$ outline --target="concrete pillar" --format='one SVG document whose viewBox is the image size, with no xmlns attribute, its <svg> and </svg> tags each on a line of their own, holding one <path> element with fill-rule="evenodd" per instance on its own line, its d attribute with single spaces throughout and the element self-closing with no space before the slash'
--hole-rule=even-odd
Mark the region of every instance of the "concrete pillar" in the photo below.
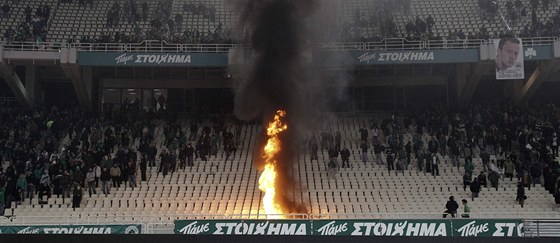
<svg viewBox="0 0 560 243">
<path fill-rule="evenodd" d="M 40 96 L 39 92 L 37 92 L 41 89 L 38 87 L 39 83 L 36 77 L 36 67 L 32 65 L 26 65 L 25 68 L 25 85 L 27 92 L 32 104 L 32 106 L 37 106 L 40 100 L 39 96 Z"/>
<path fill-rule="evenodd" d="M 464 91 L 467 81 L 468 71 L 470 68 L 470 64 L 457 64 L 456 67 L 456 84 L 455 91 L 456 91 L 454 95 L 458 102 L 460 98 Z"/>
</svg>

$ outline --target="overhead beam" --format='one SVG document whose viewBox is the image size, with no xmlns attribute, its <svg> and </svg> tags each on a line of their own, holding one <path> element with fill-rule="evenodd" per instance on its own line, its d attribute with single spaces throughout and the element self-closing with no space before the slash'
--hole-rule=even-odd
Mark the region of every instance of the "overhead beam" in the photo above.
<svg viewBox="0 0 560 243">
<path fill-rule="evenodd" d="M 61 48 L 60 53 L 61 51 L 60 57 L 62 70 L 66 77 L 70 78 L 72 81 L 74 89 L 81 107 L 92 109 L 92 101 L 91 92 L 88 92 L 87 86 L 84 80 L 84 74 L 81 69 L 77 62 L 77 48 Z"/>
<path fill-rule="evenodd" d="M 527 103 L 529 99 L 533 96 L 536 91 L 541 86 L 545 79 L 547 79 L 549 75 L 555 71 L 560 63 L 557 59 L 552 61 L 540 62 L 538 66 L 527 81 L 523 86 L 519 92 L 516 92 L 516 103 Z"/>
<path fill-rule="evenodd" d="M 92 100 L 84 81 L 83 74 L 80 68 L 77 64 L 62 64 L 62 69 L 66 76 L 72 80 L 72 83 L 81 107 L 92 109 Z"/>
<path fill-rule="evenodd" d="M 14 70 L 13 66 L 5 62 L 3 58 L 0 57 L 0 73 L 7 84 L 20 103 L 27 108 L 31 108 L 33 104 L 32 97 L 28 93 L 20 78 Z M 1 47 L 0 52 L 2 52 Z"/>
</svg>

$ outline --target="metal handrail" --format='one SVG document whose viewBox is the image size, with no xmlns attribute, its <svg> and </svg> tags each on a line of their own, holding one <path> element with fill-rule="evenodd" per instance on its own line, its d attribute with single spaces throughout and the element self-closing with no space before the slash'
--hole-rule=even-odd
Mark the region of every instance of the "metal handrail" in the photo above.
<svg viewBox="0 0 560 243">
<path fill-rule="evenodd" d="M 276 219 L 280 216 L 285 219 L 375 219 L 429 219 L 442 218 L 442 213 L 371 213 L 367 214 L 349 213 L 333 213 L 329 214 L 280 214 L 276 215 L 256 214 L 194 214 L 152 215 L 117 215 L 114 217 L 123 218 L 135 218 L 130 222 L 161 222 L 162 218 L 170 219 L 169 223 L 174 220 L 197 219 L 204 219 L 208 220 L 219 219 L 225 220 L 230 219 Z M 86 217 L 84 218 L 73 216 L 17 216 L 17 215 L 0 221 L 0 225 L 17 225 L 28 224 L 46 219 L 51 222 L 65 223 L 69 224 L 84 223 L 104 223 L 111 222 L 116 223 L 114 218 L 109 217 L 105 219 L 101 218 Z M 542 212 L 528 212 L 524 213 L 520 212 L 480 212 L 470 214 L 471 218 L 480 219 L 490 218 L 494 219 L 499 218 L 507 219 L 514 218 L 541 218 L 542 221 L 551 220 L 560 222 L 560 213 Z M 459 211 L 456 216 L 459 218 L 461 213 Z M 496 215 L 502 215 L 505 217 L 496 217 Z M 126 222 L 126 220 L 120 220 L 119 222 Z"/>
<path fill-rule="evenodd" d="M 59 51 L 60 48 L 75 48 L 81 52 L 146 52 L 162 53 L 163 52 L 182 53 L 186 52 L 195 53 L 227 53 L 230 49 L 238 47 L 245 48 L 250 48 L 249 46 L 237 44 L 188 44 L 168 43 L 164 41 L 153 41 L 147 40 L 140 43 L 71 43 L 45 42 L 41 43 L 31 42 L 0 42 L 5 51 Z M 345 51 L 350 50 L 414 50 L 423 49 L 427 50 L 446 49 L 462 49 L 477 48 L 481 45 L 493 45 L 493 41 L 481 39 L 451 40 L 428 40 L 424 41 L 410 40 L 403 38 L 388 38 L 379 41 L 363 42 L 340 42 L 318 43 L 312 43 L 308 45 L 309 48 L 320 50 Z M 524 46 L 534 46 L 551 45 L 555 42 L 559 41 L 559 37 L 536 37 L 532 38 L 522 38 Z"/>
</svg>

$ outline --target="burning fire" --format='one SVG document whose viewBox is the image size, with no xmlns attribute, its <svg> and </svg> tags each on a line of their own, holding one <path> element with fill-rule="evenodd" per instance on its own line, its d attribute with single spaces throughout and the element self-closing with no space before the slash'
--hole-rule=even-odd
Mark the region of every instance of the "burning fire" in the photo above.
<svg viewBox="0 0 560 243">
<path fill-rule="evenodd" d="M 276 198 L 276 194 L 277 188 L 276 189 L 277 173 L 277 161 L 275 157 L 282 149 L 282 143 L 278 136 L 281 133 L 288 129 L 287 125 L 281 120 L 286 116 L 286 112 L 282 110 L 278 110 L 273 121 L 268 124 L 267 131 L 268 140 L 264 148 L 264 153 L 263 157 L 265 160 L 265 167 L 259 179 L 259 189 L 264 193 L 263 202 L 265 213 L 268 215 L 272 215 L 271 218 L 281 218 L 280 214 L 285 214 L 285 210 L 281 206 Z"/>
</svg>

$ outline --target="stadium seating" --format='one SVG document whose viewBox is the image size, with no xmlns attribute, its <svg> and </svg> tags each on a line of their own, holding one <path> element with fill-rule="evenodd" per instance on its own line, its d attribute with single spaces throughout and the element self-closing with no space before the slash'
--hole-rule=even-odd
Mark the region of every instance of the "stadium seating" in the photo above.
<svg viewBox="0 0 560 243">
<path fill-rule="evenodd" d="M 77 42 L 83 35 L 89 36 L 94 39 L 98 38 L 104 34 L 112 34 L 116 32 L 121 32 L 130 34 L 133 33 L 134 25 L 129 23 L 122 16 L 118 27 L 110 28 L 106 26 L 107 20 L 107 12 L 110 10 L 114 3 L 118 2 L 122 7 L 124 4 L 124 0 L 100 0 L 95 2 L 93 9 L 88 6 L 80 6 L 77 0 L 70 3 L 60 3 L 52 25 L 49 31 L 48 40 L 55 42 L 65 42 L 69 39 L 73 38 Z M 145 30 L 149 30 L 149 22 L 152 18 L 148 18 L 147 21 L 139 21 L 138 25 Z M 150 15 L 154 12 L 157 1 L 147 1 Z"/>
<path fill-rule="evenodd" d="M 293 167 L 293 176 L 301 182 L 292 199 L 305 205 L 314 218 L 441 218 L 448 196 L 454 196 L 459 200 L 464 198 L 469 200 L 475 217 L 505 218 L 518 217 L 537 217 L 541 218 L 558 217 L 552 196 L 539 185 L 527 191 L 528 198 L 523 209 L 515 201 L 517 181 L 501 180 L 499 190 L 484 188 L 474 202 L 470 202 L 470 191 L 462 191 L 462 180 L 463 168 L 458 169 L 451 166 L 448 157 L 443 157 L 439 176 L 418 172 L 413 164 L 403 174 L 389 173 L 386 167 L 372 163 L 373 154 L 369 154 L 370 163 L 362 164 L 359 147 L 359 129 L 369 122 L 365 119 L 344 118 L 333 121 L 331 126 L 341 131 L 343 146 L 351 150 L 350 168 L 341 168 L 335 179 L 327 179 L 327 153 L 320 153 L 318 161 L 311 161 L 308 152 L 303 149 Z M 136 222 L 169 223 L 176 218 L 206 218 L 223 217 L 266 218 L 261 206 L 262 193 L 257 188 L 259 173 L 252 164 L 253 153 L 257 153 L 260 148 L 256 147 L 260 126 L 254 125 L 243 125 L 240 147 L 233 162 L 225 162 L 222 153 L 206 162 L 196 161 L 194 167 L 180 170 L 165 177 L 154 168 L 148 170 L 148 181 L 141 182 L 137 171 L 138 187 L 133 189 L 123 186 L 113 189 L 107 197 L 100 192 L 89 197 L 85 191 L 81 209 L 72 210 L 70 199 L 51 197 L 46 204 L 40 204 L 37 198 L 7 210 L 7 215 L 13 215 L 7 223 L 13 224 L 36 223 L 51 223 L 78 222 L 89 223 Z M 160 125 L 156 129 L 156 145 L 163 148 L 163 129 Z M 475 159 L 476 176 L 482 166 L 480 159 Z"/>
<path fill-rule="evenodd" d="M 19 24 L 26 21 L 25 17 L 25 7 L 30 6 L 32 10 L 32 16 L 34 16 L 37 10 L 40 5 L 48 5 L 50 8 L 50 19 L 49 24 L 53 23 L 53 16 L 57 9 L 58 0 L 28 0 L 24 1 L 9 1 L 11 7 L 10 16 L 7 18 L 2 18 L 2 21 L 0 21 L 0 31 L 2 38 L 7 29 L 10 27 L 17 32 L 17 28 Z"/>
<path fill-rule="evenodd" d="M 103 0 L 95 1 L 94 8 L 79 5 L 77 1 L 70 3 L 60 3 L 54 0 L 41 1 L 31 0 L 12 4 L 12 15 L 0 23 L 0 30 L 3 35 L 9 26 L 15 29 L 19 23 L 25 19 L 24 8 L 29 4 L 34 12 L 40 4 L 49 4 L 51 8 L 51 20 L 49 24 L 48 41 L 61 43 L 71 38 L 80 39 L 81 36 L 87 35 L 95 39 L 105 34 L 112 34 L 120 32 L 132 35 L 135 25 L 121 18 L 119 27 L 111 28 L 106 27 L 107 12 L 116 1 L 124 6 L 124 0 Z M 531 22 L 530 0 L 522 0 L 523 5 L 527 7 L 528 16 L 514 24 L 508 20 L 505 3 L 500 4 L 499 13 L 492 19 L 482 19 L 477 0 L 450 0 L 446 1 L 430 0 L 426 1 L 412 0 L 410 13 L 405 13 L 400 10 L 394 10 L 393 15 L 400 36 L 404 37 L 406 33 L 404 29 L 407 22 L 415 19 L 417 15 L 424 20 L 431 14 L 436 23 L 433 28 L 434 34 L 439 34 L 445 38 L 449 33 L 460 29 L 466 34 L 476 32 L 484 25 L 491 35 L 497 35 L 507 30 L 500 14 L 504 15 L 507 23 L 516 34 L 520 34 L 525 26 L 530 26 Z M 183 14 L 182 31 L 188 28 L 198 29 L 203 36 L 222 22 L 224 29 L 232 28 L 236 26 L 239 13 L 235 10 L 224 0 L 204 0 L 195 2 L 210 6 L 214 6 L 216 10 L 216 17 L 214 21 L 202 15 L 190 13 L 183 10 L 183 5 L 192 1 L 188 0 L 174 0 L 171 19 L 177 14 Z M 354 23 L 356 18 L 356 9 L 360 9 L 360 14 L 363 19 L 371 20 L 376 14 L 376 0 L 349 0 L 344 2 L 340 12 L 341 25 Z M 544 9 L 539 6 L 537 13 L 539 20 L 544 23 L 553 17 L 559 8 L 558 4 L 551 4 L 551 7 Z M 150 22 L 154 17 L 157 1 L 147 1 L 149 8 L 147 21 L 140 20 L 137 24 L 145 33 L 150 29 Z M 357 26 L 364 38 L 370 38 L 381 34 L 378 27 L 369 21 L 367 25 Z"/>
</svg>

